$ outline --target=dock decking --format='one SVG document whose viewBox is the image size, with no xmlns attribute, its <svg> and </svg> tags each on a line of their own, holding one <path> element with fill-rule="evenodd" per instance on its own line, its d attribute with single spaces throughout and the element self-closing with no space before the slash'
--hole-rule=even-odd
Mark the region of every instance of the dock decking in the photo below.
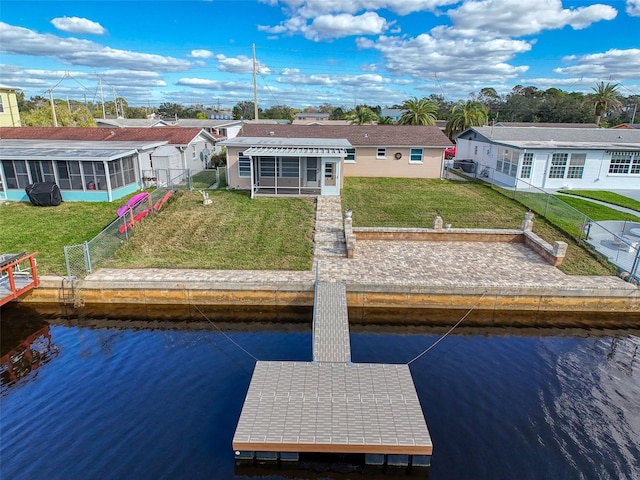
<svg viewBox="0 0 640 480">
<path fill-rule="evenodd" d="M 345 283 L 317 282 L 314 307 L 313 344 L 313 362 L 289 362 L 257 361 L 233 441 L 233 447 L 239 460 L 297 460 L 299 453 L 349 453 L 366 454 L 367 463 L 428 466 L 433 448 L 431 439 L 409 368 L 403 364 L 351 363 L 351 357 L 346 299 L 346 287 Z"/>
<path fill-rule="evenodd" d="M 38 286 L 39 282 L 36 269 L 35 257 L 36 253 L 28 254 L 23 253 L 19 254 L 0 254 L 0 306 L 1 306 L 17 298 L 22 294 Z M 29 268 L 23 268 L 23 263 L 29 263 Z"/>
</svg>

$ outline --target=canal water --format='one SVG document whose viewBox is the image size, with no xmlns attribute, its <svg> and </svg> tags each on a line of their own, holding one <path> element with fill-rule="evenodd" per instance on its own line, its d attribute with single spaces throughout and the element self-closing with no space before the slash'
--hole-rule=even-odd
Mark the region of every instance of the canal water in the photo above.
<svg viewBox="0 0 640 480">
<path fill-rule="evenodd" d="M 276 467 L 236 468 L 231 443 L 254 366 L 252 355 L 261 360 L 311 360 L 311 325 L 253 324 L 244 328 L 221 323 L 222 333 L 210 324 L 171 324 L 128 322 L 79 322 L 75 325 L 54 321 L 49 324 L 34 325 L 21 334 L 23 345 L 3 357 L 0 391 L 0 476 L 4 479 L 110 479 L 369 478 L 369 474 L 339 458 L 306 463 L 284 470 Z M 461 327 L 410 366 L 435 447 L 430 471 L 417 474 L 432 479 L 640 479 L 640 331 L 466 329 Z M 352 327 L 352 359 L 357 362 L 406 363 L 436 341 L 444 331 L 420 327 Z M 405 471 L 387 471 L 381 478 L 403 477 Z M 12 320 L 4 316 L 3 329 Z"/>
</svg>

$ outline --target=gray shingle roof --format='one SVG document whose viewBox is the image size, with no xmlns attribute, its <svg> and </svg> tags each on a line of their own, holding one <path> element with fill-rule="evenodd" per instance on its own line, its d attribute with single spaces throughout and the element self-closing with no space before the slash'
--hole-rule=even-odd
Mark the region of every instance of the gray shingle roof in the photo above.
<svg viewBox="0 0 640 480">
<path fill-rule="evenodd" d="M 460 134 L 461 138 L 473 138 L 474 131 L 478 137 L 483 137 L 485 141 L 523 148 L 600 148 L 640 148 L 640 130 L 634 130 L 594 128 L 588 129 L 584 128 L 514 127 L 503 128 L 499 127 L 473 127 Z"/>
<path fill-rule="evenodd" d="M 273 137 L 296 138 L 323 138 L 346 139 L 354 146 L 370 146 L 374 147 L 403 146 L 426 147 L 447 147 L 453 145 L 446 136 L 437 126 L 408 126 L 386 125 L 272 125 L 244 124 L 239 136 L 246 137 Z"/>
</svg>

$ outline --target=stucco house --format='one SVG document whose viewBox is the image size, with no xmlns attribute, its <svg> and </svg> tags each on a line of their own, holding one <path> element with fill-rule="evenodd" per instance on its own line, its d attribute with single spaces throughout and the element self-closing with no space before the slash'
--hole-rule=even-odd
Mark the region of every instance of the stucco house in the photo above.
<svg viewBox="0 0 640 480">
<path fill-rule="evenodd" d="M 252 196 L 264 194 L 290 194 L 335 195 L 339 193 L 345 176 L 373 177 L 440 178 L 442 174 L 444 150 L 453 145 L 438 127 L 419 126 L 365 125 L 274 125 L 244 124 L 238 137 L 221 142 L 227 149 L 227 179 L 230 187 L 250 190 Z"/>
<path fill-rule="evenodd" d="M 201 129 L 176 127 L 106 129 L 102 128 L 60 127 L 22 127 L 18 128 L 0 128 L 0 195 L 9 200 L 24 201 L 28 199 L 24 189 L 29 184 L 45 181 L 55 182 L 60 188 L 64 201 L 113 201 L 147 186 L 152 178 L 154 183 L 161 184 L 188 171 L 193 174 L 204 169 L 217 139 Z"/>
<path fill-rule="evenodd" d="M 640 190 L 640 130 L 631 130 L 592 128 L 496 127 L 472 127 L 459 134 L 456 139 L 457 146 L 456 161 L 472 160 L 476 165 L 478 174 L 495 183 L 510 188 L 526 189 L 532 186 L 544 189 L 559 189 L 563 188 L 608 190 L 613 189 L 631 189 Z"/>
<path fill-rule="evenodd" d="M 18 88 L 0 84 L 0 127 L 21 127 L 21 121 L 19 112 L 16 92 L 22 89 Z"/>
</svg>

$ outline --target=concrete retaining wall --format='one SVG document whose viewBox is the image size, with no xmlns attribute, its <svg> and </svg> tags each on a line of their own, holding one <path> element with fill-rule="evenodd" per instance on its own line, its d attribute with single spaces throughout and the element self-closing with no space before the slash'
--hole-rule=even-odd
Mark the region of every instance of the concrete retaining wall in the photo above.
<svg viewBox="0 0 640 480">
<path fill-rule="evenodd" d="M 623 289 L 619 290 L 604 289 L 560 290 L 556 288 L 490 287 L 471 287 L 457 288 L 352 284 L 347 285 L 347 301 L 351 319 L 365 322 L 388 318 L 391 311 L 398 321 L 417 312 L 429 319 L 424 322 L 438 324 L 437 319 L 451 318 L 473 309 L 472 323 L 479 325 L 496 325 L 559 326 L 553 318 L 575 318 L 601 318 L 605 325 L 640 326 L 640 290 Z M 266 284 L 236 283 L 216 284 L 192 282 L 188 285 L 174 282 L 148 282 L 122 283 L 79 282 L 72 299 L 62 277 L 43 277 L 39 288 L 21 297 L 20 303 L 34 308 L 51 311 L 56 306 L 63 306 L 66 314 L 83 316 L 102 315 L 114 318 L 173 318 L 177 320 L 194 318 L 196 306 L 202 309 L 224 307 L 235 309 L 248 309 L 260 316 L 261 309 L 307 309 L 313 305 L 313 284 L 306 282 L 287 282 Z"/>
</svg>

